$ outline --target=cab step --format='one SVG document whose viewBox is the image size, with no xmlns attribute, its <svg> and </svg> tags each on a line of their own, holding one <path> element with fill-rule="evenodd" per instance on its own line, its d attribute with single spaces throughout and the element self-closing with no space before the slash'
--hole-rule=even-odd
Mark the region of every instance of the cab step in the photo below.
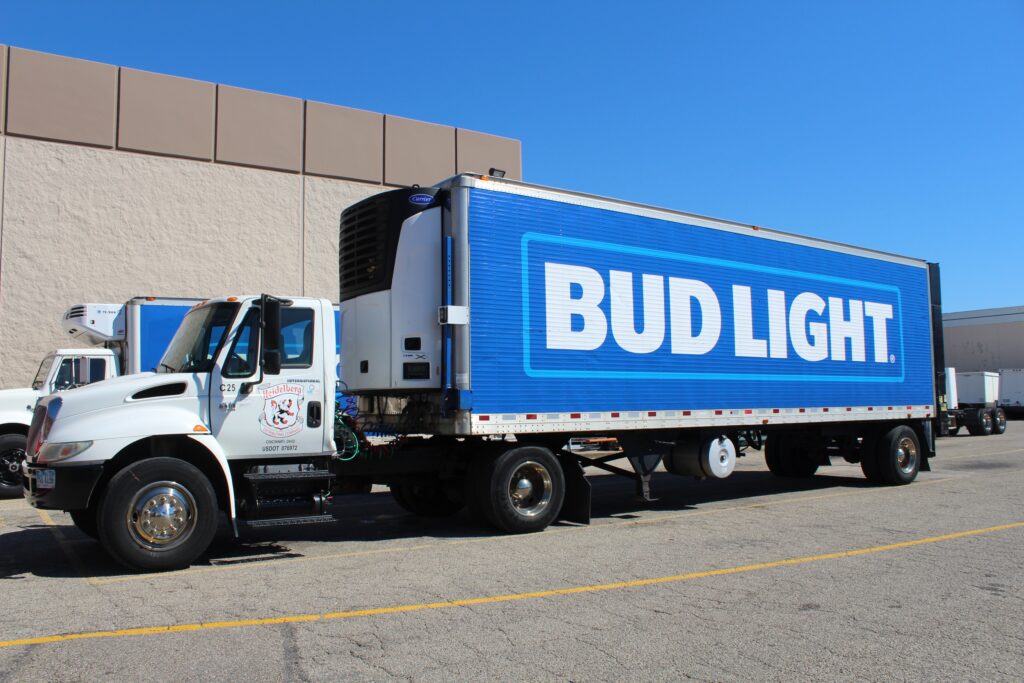
<svg viewBox="0 0 1024 683">
<path fill-rule="evenodd" d="M 244 525 L 249 528 L 260 528 L 312 524 L 333 523 L 339 521 L 330 515 L 318 515 L 312 515 L 264 519 L 238 520 Z"/>
<path fill-rule="evenodd" d="M 328 470 L 305 470 L 303 471 L 263 472 L 257 472 L 245 473 L 244 476 L 247 480 L 257 485 L 264 483 L 272 483 L 302 481 L 319 480 L 329 480 L 334 478 L 336 475 Z"/>
</svg>

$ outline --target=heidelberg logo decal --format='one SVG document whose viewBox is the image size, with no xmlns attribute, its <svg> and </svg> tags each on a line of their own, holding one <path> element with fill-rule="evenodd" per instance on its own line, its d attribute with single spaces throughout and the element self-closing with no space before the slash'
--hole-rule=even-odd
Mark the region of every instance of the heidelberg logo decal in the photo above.
<svg viewBox="0 0 1024 683">
<path fill-rule="evenodd" d="M 285 437 L 298 433 L 302 428 L 300 416 L 304 392 L 304 388 L 298 385 L 283 383 L 259 390 L 264 400 L 264 407 L 259 419 L 261 426 L 261 431 L 271 437 Z"/>
</svg>

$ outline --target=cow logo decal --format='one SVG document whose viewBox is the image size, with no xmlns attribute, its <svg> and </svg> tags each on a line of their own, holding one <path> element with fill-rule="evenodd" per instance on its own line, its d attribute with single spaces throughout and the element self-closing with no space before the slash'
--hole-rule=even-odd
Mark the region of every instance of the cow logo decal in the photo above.
<svg viewBox="0 0 1024 683">
<path fill-rule="evenodd" d="M 295 434 L 302 430 L 301 410 L 304 399 L 304 388 L 298 385 L 283 383 L 259 390 L 264 400 L 263 410 L 259 417 L 262 433 L 272 437 L 286 437 Z"/>
</svg>

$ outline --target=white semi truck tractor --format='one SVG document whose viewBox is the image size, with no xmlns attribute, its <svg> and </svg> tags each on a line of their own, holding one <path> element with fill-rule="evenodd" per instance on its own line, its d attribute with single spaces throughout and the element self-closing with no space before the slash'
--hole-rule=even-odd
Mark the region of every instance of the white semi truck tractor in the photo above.
<svg viewBox="0 0 1024 683">
<path fill-rule="evenodd" d="M 0 391 L 0 496 L 17 496 L 22 494 L 21 464 L 25 453 L 25 441 L 35 404 L 42 396 L 154 367 L 187 311 L 202 300 L 162 297 L 136 297 L 122 304 L 85 303 L 71 306 L 61 320 L 63 329 L 78 342 L 89 344 L 89 348 L 69 348 L 53 351 L 44 357 L 30 386 Z"/>
<path fill-rule="evenodd" d="M 451 515 L 465 507 L 506 533 L 538 531 L 560 518 L 586 524 L 591 516 L 587 467 L 631 477 L 639 495 L 648 497 L 652 471 L 661 463 L 672 474 L 715 480 L 730 476 L 739 456 L 762 449 L 770 472 L 785 478 L 809 477 L 836 457 L 860 464 L 869 481 L 884 485 L 908 484 L 933 458 L 943 366 L 936 361 L 934 328 L 941 330 L 937 267 L 920 260 L 715 219 L 478 175 L 459 175 L 431 188 L 397 189 L 364 200 L 342 212 L 339 241 L 341 384 L 337 385 L 335 308 L 325 299 L 269 295 L 231 296 L 208 300 L 189 312 L 155 370 L 43 397 L 34 410 L 25 465 L 25 496 L 37 508 L 69 511 L 78 527 L 97 538 L 112 556 L 132 569 L 161 570 L 187 566 L 208 549 L 220 519 L 241 527 L 334 521 L 327 504 L 334 495 L 386 483 L 400 506 L 422 516 Z M 567 448 L 571 439 L 598 435 L 617 439 L 623 452 L 596 454 Z M 339 406 L 337 386 L 350 398 Z"/>
</svg>

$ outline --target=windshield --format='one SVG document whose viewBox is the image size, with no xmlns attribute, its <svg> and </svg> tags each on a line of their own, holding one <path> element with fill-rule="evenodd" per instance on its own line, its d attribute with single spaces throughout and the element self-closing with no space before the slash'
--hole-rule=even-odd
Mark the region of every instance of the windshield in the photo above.
<svg viewBox="0 0 1024 683">
<path fill-rule="evenodd" d="M 225 335 L 231 324 L 239 307 L 238 303 L 221 303 L 201 307 L 193 310 L 187 314 L 155 371 L 162 373 L 191 372 L 209 372 Z"/>
<path fill-rule="evenodd" d="M 56 355 L 50 354 L 43 359 L 32 383 L 32 388 L 38 390 L 43 388 L 50 371 Z"/>
</svg>

